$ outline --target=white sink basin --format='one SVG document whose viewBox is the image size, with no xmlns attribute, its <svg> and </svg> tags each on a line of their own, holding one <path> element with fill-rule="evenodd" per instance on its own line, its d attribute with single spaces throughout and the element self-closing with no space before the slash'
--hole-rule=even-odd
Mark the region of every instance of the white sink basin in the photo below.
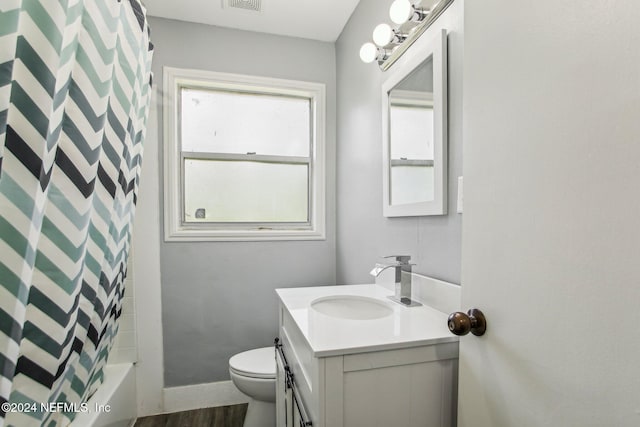
<svg viewBox="0 0 640 427">
<path fill-rule="evenodd" d="M 320 313 L 333 317 L 355 320 L 369 320 L 376 319 L 388 316 L 392 314 L 392 309 L 385 303 L 373 298 L 349 295 L 337 295 L 318 298 L 311 302 L 311 308 Z"/>
</svg>

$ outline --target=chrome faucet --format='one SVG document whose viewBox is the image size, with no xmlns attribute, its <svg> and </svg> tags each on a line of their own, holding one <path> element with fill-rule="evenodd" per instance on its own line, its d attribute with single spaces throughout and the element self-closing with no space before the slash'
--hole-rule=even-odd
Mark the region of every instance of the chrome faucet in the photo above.
<svg viewBox="0 0 640 427">
<path fill-rule="evenodd" d="M 412 277 L 411 275 L 413 263 L 409 263 L 411 256 L 405 255 L 390 255 L 383 258 L 395 258 L 396 262 L 393 264 L 382 264 L 376 263 L 375 268 L 369 273 L 376 278 L 382 271 L 392 267 L 395 268 L 395 295 L 387 297 L 397 303 L 410 307 L 421 306 L 422 304 L 411 299 Z"/>
</svg>

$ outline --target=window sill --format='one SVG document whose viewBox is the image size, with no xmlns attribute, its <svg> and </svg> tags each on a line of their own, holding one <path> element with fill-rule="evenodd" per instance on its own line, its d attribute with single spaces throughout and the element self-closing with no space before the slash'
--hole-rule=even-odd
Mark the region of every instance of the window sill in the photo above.
<svg viewBox="0 0 640 427">
<path fill-rule="evenodd" d="M 239 230 L 215 230 L 211 229 L 207 230 L 199 229 L 181 228 L 176 230 L 165 230 L 165 242 L 175 242 L 210 241 L 214 242 L 235 241 L 287 241 L 310 240 L 326 240 L 326 236 L 323 230 Z"/>
</svg>

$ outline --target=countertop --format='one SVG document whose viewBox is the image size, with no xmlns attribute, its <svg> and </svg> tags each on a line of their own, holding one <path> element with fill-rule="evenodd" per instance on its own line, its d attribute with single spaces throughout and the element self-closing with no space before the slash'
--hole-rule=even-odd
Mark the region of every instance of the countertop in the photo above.
<svg viewBox="0 0 640 427">
<path fill-rule="evenodd" d="M 364 285 L 349 285 L 275 289 L 283 306 L 288 310 L 312 351 L 315 357 L 322 357 L 430 345 L 458 341 L 458 337 L 451 334 L 447 326 L 448 315 L 425 305 L 417 307 L 405 307 L 388 299 L 392 292 L 379 285 L 368 284 Z M 347 295 L 374 298 L 391 309 L 392 313 L 385 317 L 367 320 L 356 320 L 333 317 L 319 312 L 310 307 L 314 299 L 335 295 Z"/>
</svg>

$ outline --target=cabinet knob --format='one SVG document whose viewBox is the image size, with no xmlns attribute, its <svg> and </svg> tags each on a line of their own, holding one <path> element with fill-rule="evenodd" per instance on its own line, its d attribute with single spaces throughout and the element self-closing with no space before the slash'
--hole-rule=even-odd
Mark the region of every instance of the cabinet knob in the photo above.
<svg viewBox="0 0 640 427">
<path fill-rule="evenodd" d="M 486 318 L 480 309 L 472 308 L 466 314 L 462 312 L 455 312 L 449 315 L 448 320 L 448 328 L 453 334 L 461 336 L 466 335 L 470 332 L 476 336 L 482 336 L 486 330 Z"/>
</svg>

